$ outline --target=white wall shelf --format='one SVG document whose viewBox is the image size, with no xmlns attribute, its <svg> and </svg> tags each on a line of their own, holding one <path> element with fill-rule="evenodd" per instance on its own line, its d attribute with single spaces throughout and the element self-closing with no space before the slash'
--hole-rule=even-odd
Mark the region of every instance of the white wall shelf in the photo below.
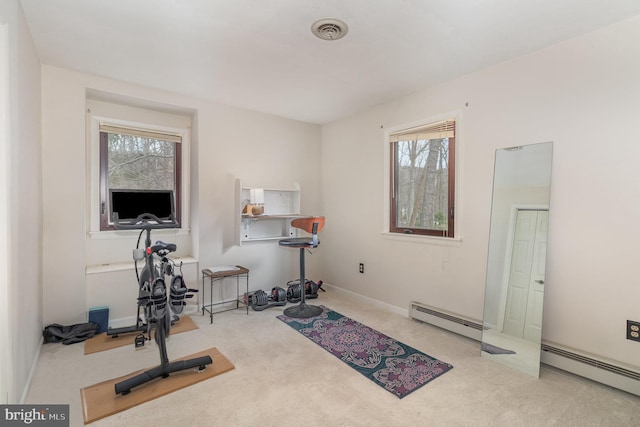
<svg viewBox="0 0 640 427">
<path fill-rule="evenodd" d="M 247 242 L 276 240 L 297 236 L 296 229 L 292 228 L 290 224 L 292 219 L 300 216 L 300 189 L 298 183 L 293 183 L 292 188 L 266 188 L 243 186 L 240 180 L 236 180 L 236 201 L 237 223 L 236 228 L 237 244 L 241 245 Z M 248 213 L 244 213 L 247 205 L 251 205 L 251 198 L 252 190 L 262 189 L 264 213 L 257 215 L 252 214 L 250 208 Z"/>
</svg>

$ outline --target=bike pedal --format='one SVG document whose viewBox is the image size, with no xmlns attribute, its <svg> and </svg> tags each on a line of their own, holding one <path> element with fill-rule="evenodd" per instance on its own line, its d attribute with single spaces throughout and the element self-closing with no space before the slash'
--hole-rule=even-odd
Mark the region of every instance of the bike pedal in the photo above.
<svg viewBox="0 0 640 427">
<path fill-rule="evenodd" d="M 144 347 L 145 343 L 145 336 L 142 334 L 140 334 L 136 336 L 134 341 L 134 345 L 136 349 L 143 347 Z"/>
</svg>

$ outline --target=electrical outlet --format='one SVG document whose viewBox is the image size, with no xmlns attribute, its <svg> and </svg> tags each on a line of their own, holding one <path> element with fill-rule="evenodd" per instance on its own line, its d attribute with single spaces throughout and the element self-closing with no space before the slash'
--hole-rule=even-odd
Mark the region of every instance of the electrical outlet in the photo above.
<svg viewBox="0 0 640 427">
<path fill-rule="evenodd" d="M 627 339 L 640 342 L 640 322 L 635 321 L 627 320 Z"/>
<path fill-rule="evenodd" d="M 364 265 L 365 264 L 361 263 L 359 265 L 359 273 L 364 273 Z"/>
</svg>

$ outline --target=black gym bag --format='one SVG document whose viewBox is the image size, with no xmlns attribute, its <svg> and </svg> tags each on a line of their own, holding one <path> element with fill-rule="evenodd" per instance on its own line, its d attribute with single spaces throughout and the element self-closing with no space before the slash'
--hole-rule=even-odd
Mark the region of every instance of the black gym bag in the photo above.
<svg viewBox="0 0 640 427">
<path fill-rule="evenodd" d="M 44 343 L 61 343 L 66 345 L 84 341 L 94 336 L 99 328 L 98 324 L 91 322 L 90 322 L 65 326 L 58 324 L 52 324 L 45 327 L 43 333 Z"/>
</svg>

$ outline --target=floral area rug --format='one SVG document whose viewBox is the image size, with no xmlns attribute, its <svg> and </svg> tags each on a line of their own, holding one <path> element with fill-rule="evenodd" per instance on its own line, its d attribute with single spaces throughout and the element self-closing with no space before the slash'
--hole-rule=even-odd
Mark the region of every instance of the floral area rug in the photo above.
<svg viewBox="0 0 640 427">
<path fill-rule="evenodd" d="M 285 315 L 276 316 L 284 322 L 377 384 L 401 399 L 454 367 L 450 364 L 443 362 L 389 337 L 356 321 L 320 305 L 323 310 L 319 316 L 307 319 L 292 318 Z"/>
</svg>

